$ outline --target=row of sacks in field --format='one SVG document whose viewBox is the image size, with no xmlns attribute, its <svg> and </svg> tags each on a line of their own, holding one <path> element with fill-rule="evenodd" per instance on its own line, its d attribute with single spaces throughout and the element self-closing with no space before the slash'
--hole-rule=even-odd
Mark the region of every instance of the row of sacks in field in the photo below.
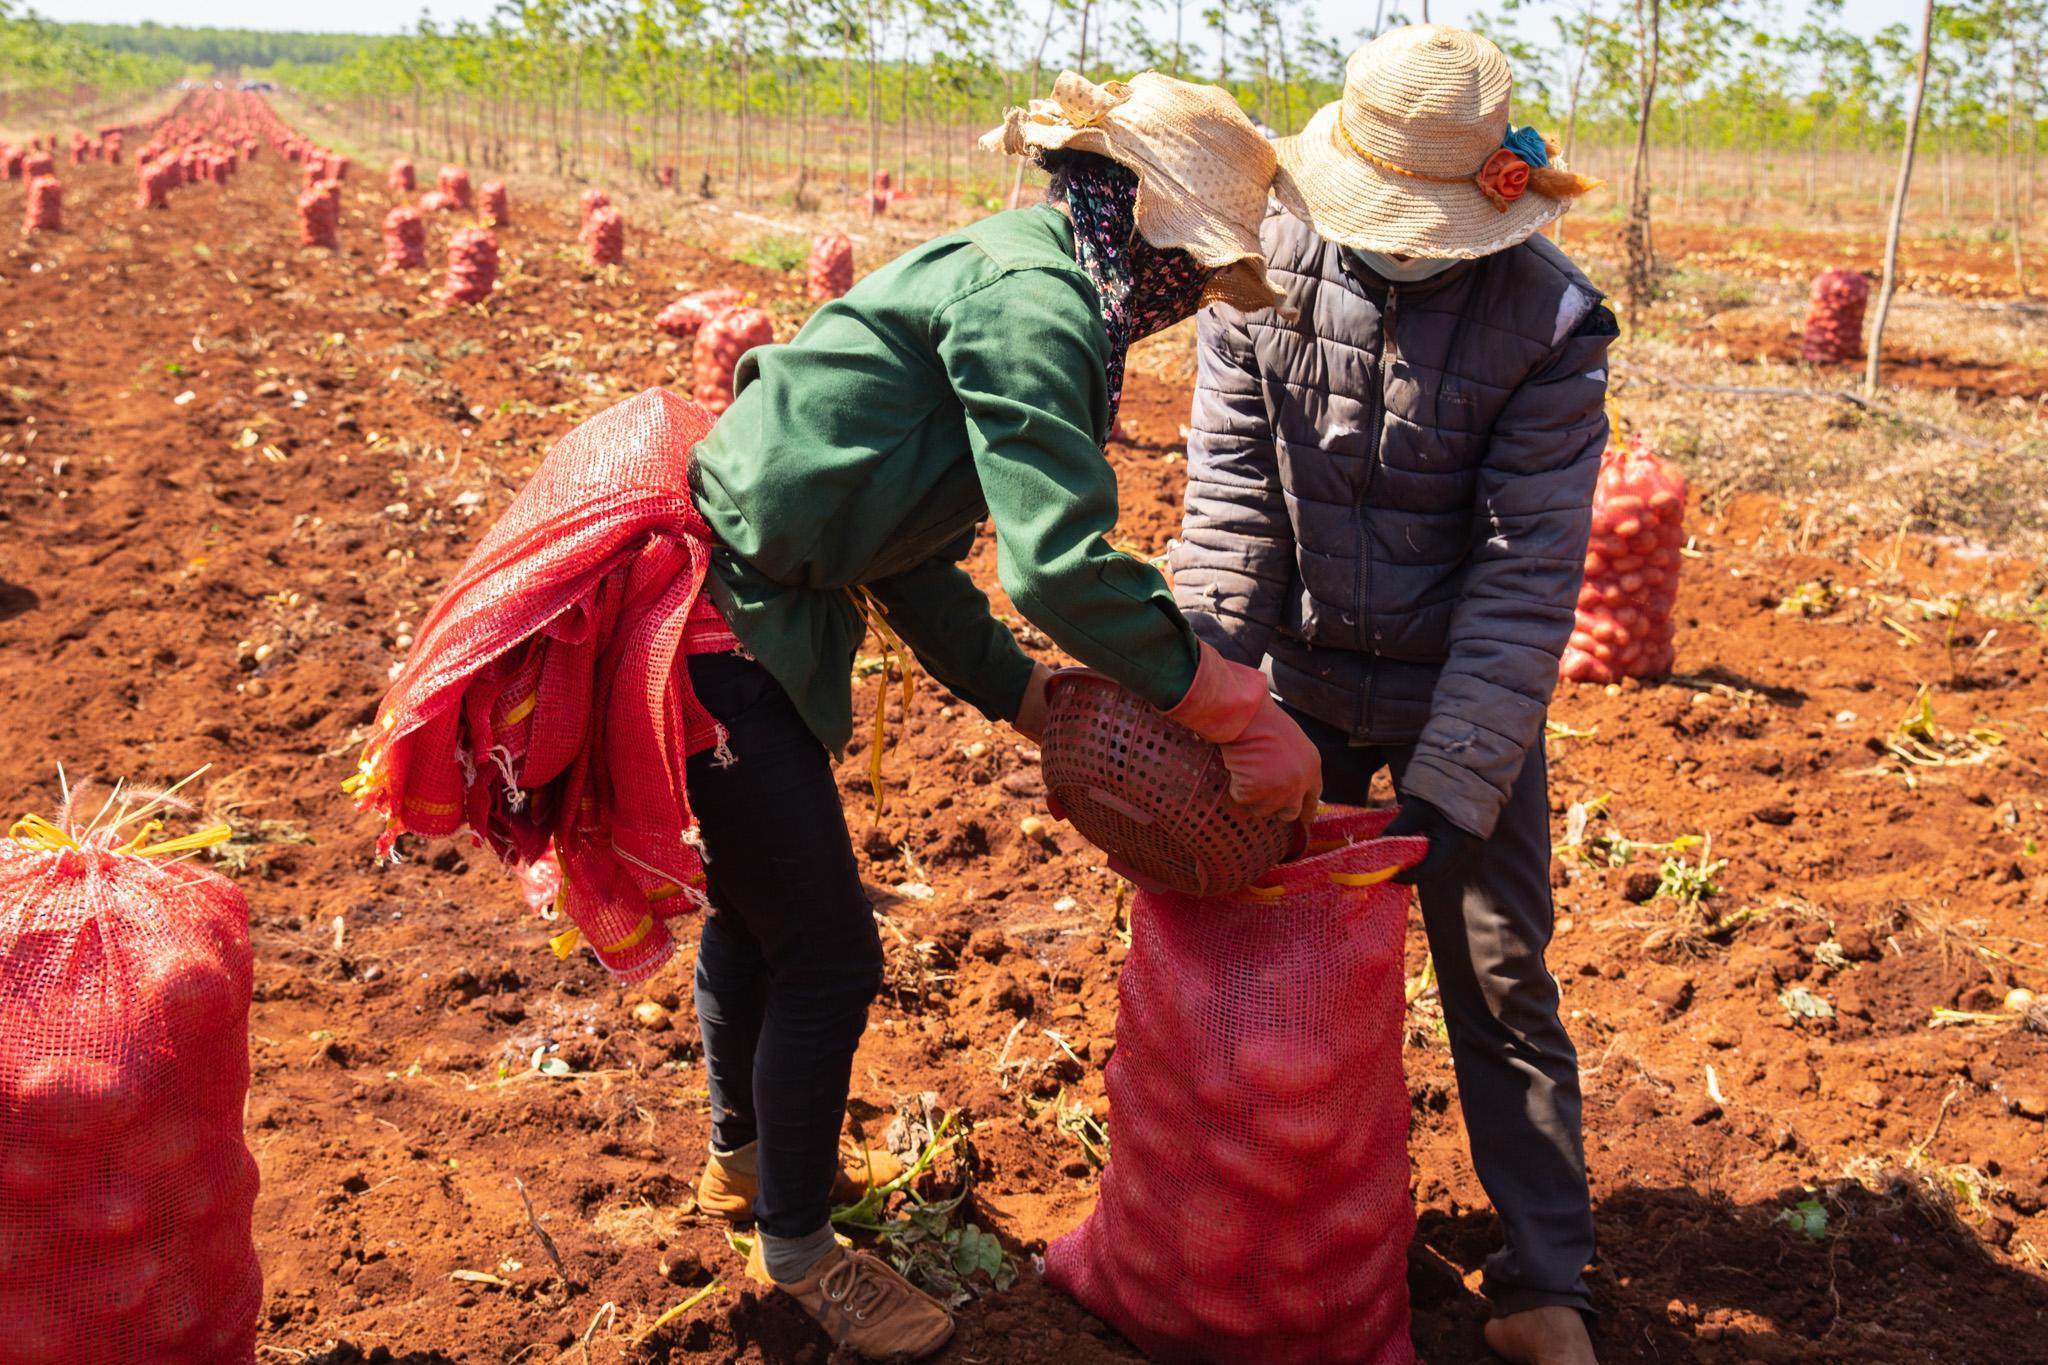
<svg viewBox="0 0 2048 1365">
<path fill-rule="evenodd" d="M 7 180 L 29 180 L 38 175 L 54 174 L 62 143 L 55 132 L 45 135 L 33 135 L 24 147 L 0 140 L 0 166 Z M 70 164 L 83 165 L 92 160 L 119 164 L 122 159 L 126 128 L 122 125 L 100 125 L 91 136 L 78 129 L 72 131 L 68 153 Z"/>
</svg>

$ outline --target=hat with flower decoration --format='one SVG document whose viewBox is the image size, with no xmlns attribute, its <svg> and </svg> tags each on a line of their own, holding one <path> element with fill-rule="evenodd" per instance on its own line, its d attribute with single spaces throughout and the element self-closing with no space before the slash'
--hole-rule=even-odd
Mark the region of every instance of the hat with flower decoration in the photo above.
<svg viewBox="0 0 2048 1365">
<path fill-rule="evenodd" d="M 1274 194 L 1289 211 L 1309 221 L 1321 236 L 1344 246 L 1391 255 L 1439 259 L 1475 258 L 1518 244 L 1567 212 L 1573 200 L 1604 183 L 1570 172 L 1556 158 L 1557 148 L 1532 127 L 1514 129 L 1508 120 L 1512 75 L 1500 49 L 1479 34 L 1448 26 L 1423 24 L 1393 29 L 1351 56 L 1341 99 L 1319 110 L 1299 136 L 1277 140 Z"/>
</svg>

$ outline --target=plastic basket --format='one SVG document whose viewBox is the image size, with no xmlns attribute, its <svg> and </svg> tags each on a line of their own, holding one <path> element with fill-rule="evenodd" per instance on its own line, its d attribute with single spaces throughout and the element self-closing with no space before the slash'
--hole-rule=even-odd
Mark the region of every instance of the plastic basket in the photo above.
<svg viewBox="0 0 2048 1365">
<path fill-rule="evenodd" d="M 1303 850 L 1306 836 L 1299 822 L 1256 816 L 1230 799 L 1228 773 L 1218 746 L 1175 722 L 1112 679 L 1085 668 L 1055 672 L 1048 686 L 1048 715 L 1041 747 L 1043 774 L 1051 812 L 1118 860 L 1135 880 L 1189 896 L 1232 894 Z"/>
</svg>

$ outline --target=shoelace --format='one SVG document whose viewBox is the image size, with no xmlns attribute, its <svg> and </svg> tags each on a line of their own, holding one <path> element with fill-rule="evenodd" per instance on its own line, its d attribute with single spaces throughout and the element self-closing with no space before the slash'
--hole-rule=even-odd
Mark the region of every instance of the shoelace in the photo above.
<svg viewBox="0 0 2048 1365">
<path fill-rule="evenodd" d="M 842 1306 L 856 1321 L 867 1322 L 891 1296 L 892 1286 L 885 1276 L 873 1272 L 880 1268 L 871 1266 L 864 1257 L 848 1254 L 824 1276 L 819 1286 L 827 1299 Z"/>
</svg>

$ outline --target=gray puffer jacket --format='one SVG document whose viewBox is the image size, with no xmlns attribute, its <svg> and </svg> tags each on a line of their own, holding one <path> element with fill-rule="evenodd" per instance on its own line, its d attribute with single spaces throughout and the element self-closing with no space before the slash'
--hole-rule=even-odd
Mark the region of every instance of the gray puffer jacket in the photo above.
<svg viewBox="0 0 2048 1365">
<path fill-rule="evenodd" d="M 1557 248 L 1542 237 L 1414 284 L 1392 285 L 1293 217 L 1276 213 L 1265 222 L 1262 242 L 1298 320 L 1212 308 L 1202 313 L 1184 531 L 1171 560 L 1177 599 L 1201 637 L 1229 658 L 1266 669 L 1279 699 L 1369 744 L 1416 744 L 1405 786 L 1475 835 L 1489 835 L 1530 747 L 1539 741 L 1581 582 L 1594 480 L 1606 441 L 1606 350 L 1617 329 L 1597 290 Z"/>
</svg>

